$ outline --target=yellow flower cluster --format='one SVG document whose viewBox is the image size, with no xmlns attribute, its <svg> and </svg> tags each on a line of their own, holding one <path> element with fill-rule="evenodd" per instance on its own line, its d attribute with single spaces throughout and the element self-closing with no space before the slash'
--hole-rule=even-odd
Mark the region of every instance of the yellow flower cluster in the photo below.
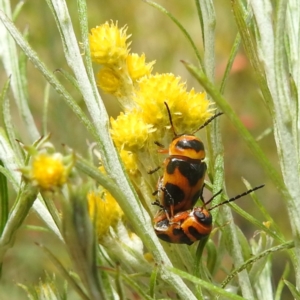
<svg viewBox="0 0 300 300">
<path fill-rule="evenodd" d="M 170 123 L 164 102 L 168 103 L 177 132 L 182 133 L 192 132 L 207 120 L 212 115 L 212 111 L 208 108 L 210 104 L 204 93 L 197 93 L 192 89 L 189 93 L 186 89 L 185 83 L 181 82 L 181 78 L 177 77 L 172 74 L 161 74 L 151 75 L 151 73 L 154 62 L 146 63 L 145 54 L 140 55 L 129 53 L 128 35 L 126 35 L 127 27 L 120 28 L 112 22 L 106 23 L 91 30 L 90 39 L 90 46 L 92 57 L 94 61 L 103 65 L 103 67 L 97 75 L 97 79 L 98 84 L 103 91 L 113 94 L 118 98 L 125 111 L 115 120 L 111 118 L 111 124 L 112 128 L 111 133 L 116 146 L 120 149 L 130 151 L 134 153 L 138 150 L 142 150 L 148 146 L 149 137 L 156 131 L 156 138 L 165 133 L 166 128 L 170 127 Z"/>
<path fill-rule="evenodd" d="M 116 146 L 120 149 L 123 149 L 135 152 L 143 148 L 145 144 L 148 139 L 148 135 L 153 131 L 153 126 L 149 124 L 144 122 L 142 112 L 137 110 L 133 110 L 125 113 L 121 113 L 115 121 L 112 117 L 111 120 L 111 134 Z M 124 137 L 128 137 L 125 140 Z"/>
<path fill-rule="evenodd" d="M 180 82 L 180 77 L 176 77 L 172 74 L 157 74 L 142 78 L 139 82 L 139 89 L 134 100 L 140 107 L 143 114 L 143 119 L 147 124 L 151 124 L 157 129 L 163 129 L 171 125 L 164 102 L 166 102 L 168 105 L 172 114 L 172 119 L 176 130 L 180 133 L 188 133 L 193 131 L 206 121 L 212 115 L 212 111 L 208 108 L 210 104 L 205 93 L 197 93 L 193 90 L 187 93 L 185 83 Z"/>
<path fill-rule="evenodd" d="M 93 60 L 103 66 L 97 76 L 97 83 L 103 91 L 115 95 L 124 111 L 115 119 L 111 118 L 111 136 L 119 152 L 127 172 L 137 187 L 147 184 L 150 190 L 153 186 L 153 179 L 143 182 L 137 178 L 144 176 L 150 168 L 156 167 L 159 159 L 155 157 L 154 142 L 159 141 L 167 146 L 174 136 L 165 104 L 166 102 L 170 109 L 175 130 L 177 134 L 192 133 L 211 117 L 213 109 L 210 108 L 210 103 L 205 93 L 197 93 L 193 90 L 187 91 L 186 85 L 180 78 L 172 74 L 151 74 L 154 62 L 146 63 L 145 54 L 140 55 L 130 53 L 126 26 L 119 29 L 116 23 L 106 23 L 91 30 L 90 39 L 90 47 Z"/>
<path fill-rule="evenodd" d="M 121 149 L 120 154 L 120 156 L 125 166 L 125 168 L 128 173 L 129 174 L 133 176 L 136 175 L 136 174 L 138 170 L 137 159 L 137 155 L 134 153 L 130 151 L 127 151 L 123 149 Z"/>
<path fill-rule="evenodd" d="M 112 21 L 110 25 L 107 21 L 106 23 L 102 25 L 95 28 L 91 29 L 91 33 L 89 36 L 90 47 L 92 59 L 97 63 L 107 65 L 113 65 L 118 63 L 123 60 L 125 61 L 128 54 L 128 48 L 129 44 L 125 41 L 130 37 L 126 35 L 127 27 L 125 26 L 119 30 L 117 23 L 115 26 Z"/>
<path fill-rule="evenodd" d="M 193 90 L 187 93 L 185 84 L 180 82 L 180 78 L 176 77 L 172 74 L 157 74 L 144 77 L 139 81 L 139 88 L 136 92 L 132 100 L 138 108 L 131 110 L 127 110 L 119 115 L 116 120 L 111 117 L 111 134 L 116 146 L 129 151 L 135 152 L 149 147 L 149 141 L 153 143 L 156 140 L 161 138 L 165 133 L 174 134 L 169 130 L 170 126 L 169 117 L 164 102 L 168 104 L 172 114 L 172 119 L 177 133 L 188 133 L 192 132 L 198 128 L 212 115 L 212 110 L 208 108 L 210 104 L 204 93 L 197 93 Z"/>
<path fill-rule="evenodd" d="M 145 54 L 143 54 L 140 56 L 137 54 L 133 53 L 128 55 L 126 61 L 129 74 L 132 79 L 133 80 L 137 80 L 143 77 L 151 74 L 153 66 L 155 62 L 153 61 L 149 63 L 146 64 L 145 59 L 146 61 Z"/>
<path fill-rule="evenodd" d="M 104 191 L 103 193 L 99 194 L 95 192 L 90 192 L 87 196 L 88 200 L 88 204 L 89 214 L 94 222 L 97 231 L 97 235 L 99 240 L 103 239 L 109 232 L 109 227 L 115 227 L 124 214 L 116 201 L 108 191 Z"/>
<path fill-rule="evenodd" d="M 130 42 L 126 42 L 131 35 L 126 35 L 127 27 L 125 26 L 119 29 L 117 24 L 105 22 L 107 23 L 92 29 L 89 37 L 91 56 L 94 62 L 102 65 L 102 68 L 97 75 L 97 84 L 104 92 L 112 94 L 118 97 L 123 107 L 124 108 L 128 107 L 128 101 L 126 101 L 128 97 L 132 97 L 133 90 L 132 89 L 134 83 L 140 78 L 151 73 L 154 62 L 146 63 L 144 54 L 140 56 L 137 54 L 130 54 L 129 51 Z"/>
</svg>

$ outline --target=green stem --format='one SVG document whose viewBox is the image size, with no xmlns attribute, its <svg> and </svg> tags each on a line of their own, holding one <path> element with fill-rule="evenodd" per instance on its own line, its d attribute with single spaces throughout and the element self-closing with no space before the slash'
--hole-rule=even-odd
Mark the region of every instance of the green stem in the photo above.
<svg viewBox="0 0 300 300">
<path fill-rule="evenodd" d="M 210 82 L 205 74 L 200 70 L 191 64 L 185 62 L 185 65 L 190 72 L 191 72 L 221 109 L 231 122 L 254 155 L 265 171 L 269 176 L 274 183 L 277 188 L 283 196 L 286 196 L 287 191 L 281 177 L 274 167 L 267 158 L 264 153 L 255 140 L 241 122 L 225 99 L 220 93 L 216 87 Z"/>
<path fill-rule="evenodd" d="M 1 209 L 0 224 L 0 234 L 2 234 L 8 219 L 9 208 L 8 207 L 8 194 L 7 183 L 7 179 L 3 173 L 1 171 L 0 173 L 0 205 Z M 0 159 L 0 166 L 4 167 L 4 165 L 2 161 Z"/>
<path fill-rule="evenodd" d="M 38 189 L 29 184 L 24 186 L 20 193 L 19 199 L 18 199 L 13 211 L 10 214 L 0 240 L 0 262 L 2 262 L 5 254 L 8 249 L 13 246 L 17 231 L 27 216 L 29 211 L 33 204 L 36 198 L 38 193 Z"/>
<path fill-rule="evenodd" d="M 232 271 L 230 275 L 223 281 L 221 285 L 223 289 L 239 272 L 240 272 L 245 269 L 252 264 L 262 258 L 272 253 L 296 247 L 295 246 L 294 241 L 289 241 L 287 242 L 277 246 L 275 246 L 264 251 L 253 257 L 252 257 L 246 261 L 239 267 Z"/>
<path fill-rule="evenodd" d="M 177 19 L 168 11 L 165 8 L 158 4 L 152 1 L 146 0 L 142 0 L 147 3 L 153 7 L 157 9 L 163 13 L 171 19 L 178 27 L 183 34 L 187 39 L 191 45 L 194 51 L 200 65 L 203 70 L 204 70 L 204 65 L 201 57 L 196 45 L 195 44 L 193 40 L 187 31 Z"/>
<path fill-rule="evenodd" d="M 25 127 L 28 131 L 31 141 L 37 139 L 40 135 L 36 126 L 28 104 L 28 95 L 26 83 L 26 76 L 21 67 L 23 61 L 19 61 L 20 56 L 19 56 L 15 41 L 13 39 L 5 29 L 5 28 L 1 26 L 0 30 L 4 32 L 1 32 L 1 57 L 7 73 L 7 77 L 11 76 L 11 86 L 15 101 L 19 110 L 21 117 L 25 124 Z M 11 11 L 9 1 L 0 0 L 0 10 L 8 16 L 11 17 Z"/>
</svg>

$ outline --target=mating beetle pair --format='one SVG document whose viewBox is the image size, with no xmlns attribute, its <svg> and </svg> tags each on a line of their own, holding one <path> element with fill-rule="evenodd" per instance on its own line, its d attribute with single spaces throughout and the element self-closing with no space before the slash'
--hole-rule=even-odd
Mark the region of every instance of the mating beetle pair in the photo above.
<svg viewBox="0 0 300 300">
<path fill-rule="evenodd" d="M 216 114 L 207 121 L 199 128 L 190 134 L 184 134 L 178 135 L 175 131 L 170 110 L 166 102 L 165 102 L 172 130 L 174 134 L 174 138 L 168 149 L 159 150 L 160 153 L 168 153 L 169 155 L 164 162 L 164 175 L 158 179 L 157 190 L 154 194 L 158 198 L 153 204 L 162 208 L 154 218 L 154 228 L 158 237 L 163 240 L 172 243 L 191 244 L 209 235 L 212 230 L 212 218 L 210 211 L 216 207 L 231 202 L 256 190 L 264 186 L 262 185 L 257 187 L 208 209 L 206 209 L 206 205 L 217 195 L 221 193 L 220 191 L 205 203 L 202 196 L 204 184 L 204 180 L 207 168 L 206 163 L 203 161 L 205 157 L 205 150 L 202 141 L 194 135 L 198 131 L 206 126 L 222 113 Z M 199 198 L 204 202 L 202 207 L 194 207 Z"/>
</svg>

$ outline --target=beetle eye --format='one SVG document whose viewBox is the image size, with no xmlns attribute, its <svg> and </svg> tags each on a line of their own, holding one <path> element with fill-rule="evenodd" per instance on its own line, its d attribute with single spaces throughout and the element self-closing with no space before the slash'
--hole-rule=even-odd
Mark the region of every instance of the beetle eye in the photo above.
<svg viewBox="0 0 300 300">
<path fill-rule="evenodd" d="M 169 225 L 169 221 L 166 217 L 166 219 L 160 221 L 156 224 L 155 228 L 159 230 L 164 231 L 168 229 Z"/>
<path fill-rule="evenodd" d="M 195 212 L 194 210 L 194 216 L 199 223 L 200 221 L 200 223 L 209 225 L 212 224 L 212 218 L 211 214 L 207 211 L 206 210 L 207 214 L 204 213 L 203 210 L 199 211 L 200 210 L 196 210 Z"/>
</svg>

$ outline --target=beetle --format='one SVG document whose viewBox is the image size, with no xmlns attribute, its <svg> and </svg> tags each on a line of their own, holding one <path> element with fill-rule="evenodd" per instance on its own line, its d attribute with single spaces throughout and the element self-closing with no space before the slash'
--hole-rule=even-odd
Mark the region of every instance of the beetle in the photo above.
<svg viewBox="0 0 300 300">
<path fill-rule="evenodd" d="M 263 187 L 265 185 L 260 185 L 230 199 L 220 203 L 210 208 L 206 209 L 207 204 L 208 204 L 218 195 L 223 191 L 221 190 L 216 194 L 201 207 L 196 207 L 190 210 L 183 211 L 179 212 L 171 219 L 169 219 L 166 213 L 162 211 L 155 217 L 154 222 L 154 229 L 157 236 L 161 239 L 169 243 L 184 244 L 190 245 L 197 241 L 209 236 L 212 230 L 213 219 L 210 211 L 220 206 L 225 204 L 236 200 L 250 193 Z"/>
<path fill-rule="evenodd" d="M 152 194 L 157 196 L 156 202 L 151 203 L 164 209 L 169 219 L 174 217 L 176 213 L 193 208 L 199 198 L 202 198 L 202 193 L 204 185 L 204 180 L 207 168 L 207 164 L 203 161 L 205 158 L 205 151 L 203 142 L 194 134 L 206 126 L 217 117 L 223 114 L 221 112 L 214 115 L 195 131 L 189 134 L 177 134 L 174 127 L 170 110 L 168 104 L 164 102 L 167 110 L 171 127 L 174 134 L 174 137 L 168 149 L 160 149 L 159 153 L 168 153 L 168 157 L 163 162 L 164 170 L 163 176 L 160 177 L 157 184 L 157 190 Z M 159 146 L 163 146 L 161 144 L 157 143 Z"/>
</svg>

